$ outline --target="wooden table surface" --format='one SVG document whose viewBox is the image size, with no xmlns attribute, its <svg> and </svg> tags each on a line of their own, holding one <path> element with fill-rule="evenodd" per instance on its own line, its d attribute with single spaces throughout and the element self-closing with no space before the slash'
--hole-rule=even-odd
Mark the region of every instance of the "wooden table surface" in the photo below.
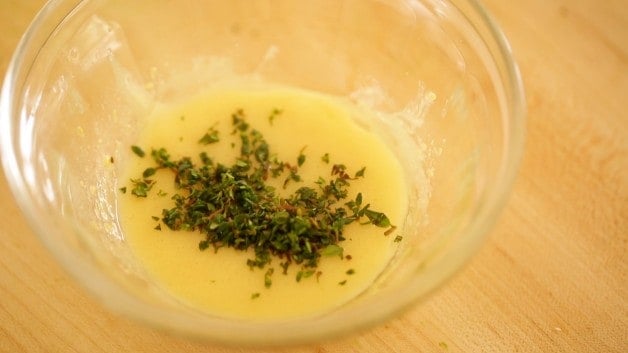
<svg viewBox="0 0 628 353">
<path fill-rule="evenodd" d="M 33 234 L 10 195 L 4 175 L 0 177 L 0 209 L 2 213 L 0 229 L 0 352 L 413 352 L 628 352 L 628 127 L 628 2 L 624 0 L 486 0 L 486 5 L 510 39 L 523 75 L 528 102 L 527 146 L 519 177 L 508 205 L 485 247 L 448 286 L 404 315 L 374 329 L 352 337 L 311 346 L 261 350 L 219 347 L 169 336 L 110 313 L 71 280 Z M 40 0 L 0 0 L 0 72 L 4 73 L 19 37 L 44 1 Z"/>
</svg>

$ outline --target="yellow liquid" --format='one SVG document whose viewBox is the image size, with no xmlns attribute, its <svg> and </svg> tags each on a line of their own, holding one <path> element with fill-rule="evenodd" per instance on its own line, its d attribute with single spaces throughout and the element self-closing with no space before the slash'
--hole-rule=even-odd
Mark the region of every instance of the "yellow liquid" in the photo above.
<svg viewBox="0 0 628 353">
<path fill-rule="evenodd" d="M 151 148 L 166 148 L 174 160 L 187 155 L 199 164 L 198 155 L 203 150 L 216 162 L 232 165 L 239 152 L 239 142 L 232 132 L 231 113 L 242 108 L 251 127 L 260 131 L 279 160 L 295 164 L 300 151 L 307 157 L 299 171 L 303 182 L 288 184 L 287 190 L 277 189 L 283 193 L 289 193 L 302 186 L 318 187 L 314 183 L 320 176 L 329 181 L 331 166 L 335 163 L 344 163 L 351 174 L 366 166 L 365 177 L 352 181 L 347 200 L 354 199 L 358 191 L 363 194 L 364 204 L 371 203 L 371 209 L 386 213 L 393 224 L 401 227 L 407 208 L 407 189 L 400 163 L 378 135 L 355 122 L 352 117 L 359 113 L 343 101 L 314 93 L 284 88 L 215 90 L 179 106 L 161 109 L 147 120 L 137 144 L 146 150 L 147 158 L 129 157 L 129 166 L 124 170 L 121 185 L 131 187 L 128 179 L 140 177 L 144 169 L 153 165 L 148 153 Z M 150 217 L 161 216 L 161 210 L 174 207 L 169 197 L 175 192 L 171 174 L 163 171 L 153 177 L 157 182 L 147 198 L 137 198 L 129 193 L 120 195 L 118 205 L 121 225 L 127 240 L 134 253 L 157 283 L 184 303 L 210 314 L 227 317 L 257 320 L 286 319 L 321 314 L 353 299 L 369 287 L 389 262 L 398 244 L 394 242 L 396 233 L 384 236 L 385 229 L 370 225 L 351 224 L 345 230 L 344 253 L 352 258 L 341 260 L 338 256 L 321 258 L 318 270 L 323 273 L 317 278 L 313 276 L 296 282 L 295 277 L 301 266 L 293 263 L 285 276 L 277 258 L 266 268 L 274 267 L 271 288 L 264 287 L 264 269 L 249 269 L 246 260 L 255 257 L 252 251 L 244 252 L 226 248 L 199 251 L 197 243 L 205 237 L 200 232 L 172 231 L 162 224 L 161 231 L 152 229 L 158 223 Z M 200 146 L 197 142 L 212 125 L 220 132 L 220 143 Z M 283 112 L 271 122 L 268 118 L 275 107 Z M 329 154 L 330 164 L 323 163 L 321 156 Z M 166 192 L 168 196 L 157 196 L 159 190 Z M 346 273 L 350 268 L 356 272 L 350 275 Z M 259 293 L 259 297 L 252 299 L 253 293 Z M 278 179 L 279 186 L 284 178 Z"/>
</svg>

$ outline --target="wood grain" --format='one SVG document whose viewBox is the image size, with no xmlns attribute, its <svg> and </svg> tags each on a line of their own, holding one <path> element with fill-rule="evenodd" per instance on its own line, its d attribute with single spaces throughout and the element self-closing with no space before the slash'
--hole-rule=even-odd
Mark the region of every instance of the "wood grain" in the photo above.
<svg viewBox="0 0 628 353">
<path fill-rule="evenodd" d="M 520 175 L 509 203 L 486 245 L 470 264 L 443 289 L 399 318 L 356 336 L 313 346 L 268 350 L 218 347 L 166 335 L 110 313 L 70 279 L 40 244 L 25 222 L 9 193 L 5 178 L 0 176 L 0 208 L 3 220 L 0 230 L 0 352 L 400 352 L 628 352 L 628 263 L 626 256 L 628 237 L 628 10 L 625 0 L 535 0 L 512 2 L 487 0 L 486 4 L 509 38 L 523 74 L 528 100 L 528 131 L 526 151 Z M 19 37 L 42 4 L 42 0 L 0 0 L 0 72 L 4 72 Z"/>
</svg>

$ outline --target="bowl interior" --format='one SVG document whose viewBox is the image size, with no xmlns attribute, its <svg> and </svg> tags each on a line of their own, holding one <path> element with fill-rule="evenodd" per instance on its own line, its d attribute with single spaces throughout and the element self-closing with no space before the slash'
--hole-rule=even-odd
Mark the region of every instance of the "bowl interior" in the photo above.
<svg viewBox="0 0 628 353">
<path fill-rule="evenodd" d="M 297 2 L 292 0 L 175 2 L 163 1 L 63 1 L 51 2 L 38 17 L 21 44 L 7 76 L 2 96 L 2 122 L 3 164 L 16 197 L 37 233 L 67 269 L 110 307 L 157 326 L 220 341 L 253 343 L 301 341 L 349 331 L 380 321 L 426 295 L 451 275 L 478 247 L 504 201 L 521 151 L 522 103 L 519 78 L 503 38 L 474 1 L 397 1 L 373 0 Z M 265 82 L 302 88 L 344 98 L 379 113 L 377 124 L 406 168 L 411 206 L 406 219 L 404 244 L 387 270 L 365 295 L 326 315 L 282 322 L 254 323 L 204 315 L 177 302 L 154 283 L 131 254 L 118 221 L 116 202 L 119 169 L 126 161 L 128 148 L 138 136 L 144 119 L 159 105 L 181 101 L 206 89 L 245 82 Z"/>
</svg>

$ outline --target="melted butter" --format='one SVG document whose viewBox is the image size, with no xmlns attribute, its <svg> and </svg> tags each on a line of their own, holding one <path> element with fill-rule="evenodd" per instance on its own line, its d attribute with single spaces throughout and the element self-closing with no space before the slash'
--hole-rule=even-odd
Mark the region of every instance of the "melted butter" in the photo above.
<svg viewBox="0 0 628 353">
<path fill-rule="evenodd" d="M 303 182 L 290 184 L 284 192 L 288 193 L 302 186 L 318 187 L 313 183 L 321 176 L 329 181 L 331 166 L 335 163 L 345 164 L 351 174 L 366 166 L 365 177 L 352 182 L 348 200 L 353 199 L 358 192 L 363 193 L 364 203 L 370 203 L 373 210 L 385 212 L 394 225 L 401 226 L 407 209 L 407 189 L 400 163 L 379 136 L 363 125 L 356 124 L 353 117 L 360 113 L 342 100 L 305 91 L 283 88 L 214 90 L 178 106 L 162 108 L 147 120 L 137 143 L 147 151 L 147 157 L 141 159 L 135 156 L 127 158 L 131 162 L 123 172 L 121 186 L 132 187 L 128 180 L 140 176 L 145 168 L 152 166 L 149 154 L 151 148 L 166 148 L 174 160 L 188 155 L 198 164 L 198 154 L 204 150 L 216 162 L 231 165 L 239 151 L 239 143 L 232 133 L 231 113 L 242 108 L 249 124 L 263 134 L 271 149 L 282 160 L 295 164 L 300 151 L 307 157 L 299 172 Z M 276 320 L 321 314 L 351 300 L 368 288 L 389 262 L 396 248 L 395 233 L 385 237 L 383 228 L 353 224 L 347 227 L 343 244 L 344 253 L 351 256 L 350 260 L 333 257 L 322 257 L 318 268 L 322 273 L 318 279 L 314 276 L 296 282 L 295 277 L 301 266 L 292 264 L 285 276 L 277 258 L 267 267 L 274 267 L 271 288 L 264 288 L 264 270 L 248 268 L 246 260 L 254 257 L 253 252 L 239 252 L 229 248 L 198 250 L 198 242 L 205 237 L 198 232 L 170 231 L 164 224 L 161 231 L 153 229 L 157 223 L 150 217 L 161 216 L 161 209 L 172 207 L 170 197 L 175 192 L 171 174 L 159 171 L 154 177 L 157 182 L 148 198 L 137 198 L 129 193 L 119 196 L 119 218 L 126 238 L 135 255 L 158 284 L 186 304 L 213 315 L 254 320 Z M 199 145 L 198 140 L 212 125 L 220 132 L 220 142 L 206 146 Z M 268 118 L 275 108 L 283 112 L 270 122 Z M 321 157 L 328 152 L 330 164 L 324 163 Z M 159 189 L 169 196 L 157 196 Z M 252 299 L 253 293 L 259 293 L 259 297 Z M 346 274 L 351 268 L 355 274 Z"/>
</svg>

